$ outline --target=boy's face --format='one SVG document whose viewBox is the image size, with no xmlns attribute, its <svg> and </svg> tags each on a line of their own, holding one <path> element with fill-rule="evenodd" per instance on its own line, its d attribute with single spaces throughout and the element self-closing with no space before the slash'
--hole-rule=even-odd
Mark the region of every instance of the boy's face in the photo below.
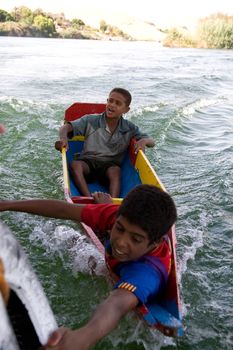
<svg viewBox="0 0 233 350">
<path fill-rule="evenodd" d="M 135 260 L 141 257 L 156 247 L 157 243 L 149 243 L 149 237 L 147 233 L 142 229 L 138 226 L 130 223 L 126 218 L 120 215 L 117 219 L 111 231 L 110 236 L 110 240 L 112 248 L 112 255 L 118 260 L 122 262 L 128 261 Z"/>
<path fill-rule="evenodd" d="M 122 115 L 123 114 L 128 112 L 130 108 L 126 105 L 126 101 L 124 96 L 121 94 L 117 92 L 113 92 L 111 93 L 110 94 L 108 100 L 107 99 L 106 112 L 107 118 L 114 119 L 119 119 Z"/>
</svg>

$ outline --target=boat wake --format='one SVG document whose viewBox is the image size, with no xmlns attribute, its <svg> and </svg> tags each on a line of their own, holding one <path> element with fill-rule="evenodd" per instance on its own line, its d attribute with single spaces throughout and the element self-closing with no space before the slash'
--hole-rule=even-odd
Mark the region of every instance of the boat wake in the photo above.
<svg viewBox="0 0 233 350">
<path fill-rule="evenodd" d="M 59 255 L 62 260 L 65 261 L 65 255 L 68 255 L 69 263 L 70 264 L 69 268 L 71 268 L 74 273 L 80 272 L 85 273 L 92 275 L 102 276 L 107 274 L 107 269 L 105 265 L 104 258 L 103 256 L 95 246 L 85 235 L 77 230 L 72 228 L 68 226 L 62 225 L 56 226 L 55 229 L 51 228 L 49 221 L 42 227 L 40 226 L 36 226 L 30 236 L 30 240 L 35 241 L 37 240 L 40 241 L 49 254 Z"/>
</svg>

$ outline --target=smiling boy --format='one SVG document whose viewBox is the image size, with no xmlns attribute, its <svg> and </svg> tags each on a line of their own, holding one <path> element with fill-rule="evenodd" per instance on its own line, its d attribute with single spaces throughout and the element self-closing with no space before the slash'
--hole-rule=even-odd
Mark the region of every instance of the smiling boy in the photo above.
<svg viewBox="0 0 233 350">
<path fill-rule="evenodd" d="M 116 282 L 114 289 L 105 300 L 97 308 L 94 314 L 87 324 L 76 330 L 61 328 L 52 335 L 44 349 L 65 350 L 88 350 L 117 326 L 121 318 L 136 307 L 142 305 L 155 298 L 157 294 L 163 291 L 170 272 L 171 254 L 169 240 L 166 234 L 177 218 L 176 207 L 170 195 L 154 186 L 150 185 L 139 185 L 129 192 L 120 206 L 113 204 L 86 204 L 80 205 L 57 200 L 33 200 L 11 201 L 0 201 L 0 211 L 20 211 L 49 217 L 81 221 L 88 225 L 98 234 L 99 238 L 109 231 L 109 238 L 105 243 L 107 265 Z M 94 195 L 97 201 L 98 195 Z"/>
<path fill-rule="evenodd" d="M 96 179 L 109 187 L 109 192 L 112 197 L 119 197 L 120 189 L 121 164 L 125 153 L 130 143 L 132 137 L 136 137 L 135 152 L 141 149 L 144 151 L 145 147 L 154 147 L 154 141 L 146 134 L 141 132 L 138 127 L 131 122 L 122 117 L 130 110 L 131 94 L 126 89 L 120 88 L 114 88 L 110 93 L 107 100 L 106 109 L 104 113 L 97 115 L 86 115 L 81 118 L 63 125 L 60 129 L 59 134 L 60 138 L 60 142 L 56 142 L 56 148 L 60 151 L 63 147 L 68 148 L 68 136 L 84 135 L 85 139 L 83 150 L 79 156 L 78 160 L 72 160 L 70 167 L 74 180 L 81 194 L 85 196 L 91 196 L 87 183 Z"/>
</svg>

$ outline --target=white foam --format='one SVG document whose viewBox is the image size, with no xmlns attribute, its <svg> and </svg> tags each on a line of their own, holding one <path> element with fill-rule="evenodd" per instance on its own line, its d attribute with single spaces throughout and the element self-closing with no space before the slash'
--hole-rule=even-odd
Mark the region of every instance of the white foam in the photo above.
<svg viewBox="0 0 233 350">
<path fill-rule="evenodd" d="M 39 226 L 35 227 L 30 237 L 31 240 L 40 240 L 47 251 L 50 255 L 52 253 L 57 254 L 63 259 L 64 254 L 68 254 L 71 266 L 73 272 L 82 272 L 90 274 L 101 275 L 105 275 L 107 270 L 106 269 L 103 255 L 99 251 L 89 239 L 83 233 L 68 226 L 63 225 L 57 226 L 54 230 L 52 222 L 47 221 L 43 227 Z"/>
<path fill-rule="evenodd" d="M 32 115 L 38 117 L 39 122 L 43 125 L 45 125 L 48 129 L 52 129 L 58 130 L 60 126 L 60 121 L 57 121 L 55 117 L 54 119 L 55 110 L 47 103 L 35 101 L 31 99 L 26 98 L 22 99 L 6 96 L 0 96 L 0 102 L 5 103 L 7 103 L 15 112 L 19 113 L 23 113 L 28 116 Z M 22 126 L 18 129 L 16 125 L 16 128 L 18 131 L 22 130 Z M 27 128 L 26 124 L 24 129 Z"/>
<path fill-rule="evenodd" d="M 182 114 L 186 116 L 188 116 L 192 115 L 199 109 L 214 105 L 218 103 L 219 101 L 219 99 L 217 98 L 213 99 L 201 99 L 182 108 Z"/>
<path fill-rule="evenodd" d="M 165 345 L 175 345 L 175 340 L 169 337 L 164 336 L 162 333 L 155 329 L 147 326 L 142 320 L 135 318 L 135 314 L 132 312 L 126 316 L 125 315 L 125 320 L 121 323 L 117 330 L 108 336 L 112 343 L 114 348 L 118 346 L 123 343 L 128 344 L 135 342 L 138 344 L 142 344 L 145 350 L 158 350 Z M 120 336 L 117 335 L 119 331 Z"/>
<path fill-rule="evenodd" d="M 156 105 L 154 106 L 149 106 L 144 108 L 144 110 L 150 112 L 154 112 L 158 110 L 160 108 Z"/>
<path fill-rule="evenodd" d="M 138 107 L 134 109 L 134 110 L 127 113 L 126 118 L 129 119 L 136 117 L 141 116 L 146 112 L 156 112 L 159 108 L 159 106 L 158 105 L 153 105 L 155 106 Z"/>
<path fill-rule="evenodd" d="M 181 260 L 179 264 L 179 272 L 178 276 L 182 277 L 182 276 L 185 272 L 187 269 L 187 265 L 189 260 L 194 260 L 197 250 L 203 246 L 203 230 L 199 229 L 194 229 L 192 228 L 190 233 L 192 236 L 193 240 L 192 245 L 188 247 L 188 249 L 184 252 Z M 188 230 L 187 228 L 187 232 L 188 234 Z"/>
</svg>

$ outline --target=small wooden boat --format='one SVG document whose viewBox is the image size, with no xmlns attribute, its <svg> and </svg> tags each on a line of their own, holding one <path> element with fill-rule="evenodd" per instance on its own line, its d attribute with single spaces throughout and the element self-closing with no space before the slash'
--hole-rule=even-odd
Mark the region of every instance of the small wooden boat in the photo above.
<svg viewBox="0 0 233 350">
<path fill-rule="evenodd" d="M 168 233 L 171 242 L 172 252 L 172 264 L 167 286 L 166 290 L 163 296 L 151 303 L 146 304 L 146 307 L 137 308 L 136 310 L 149 326 L 154 327 L 158 329 L 167 336 L 179 336 L 183 335 L 183 330 L 180 298 L 177 277 L 176 246 L 176 242 L 175 227 L 173 226 Z M 166 191 L 162 183 L 145 155 L 141 150 L 135 155 L 133 148 L 135 140 L 131 140 L 130 145 L 124 159 L 121 170 L 121 187 L 120 198 L 114 198 L 113 202 L 119 204 L 131 189 L 140 184 L 152 184 Z M 82 150 L 84 140 L 84 136 L 76 136 L 69 140 L 69 148 L 67 152 L 63 148 L 62 155 L 65 199 L 69 202 L 78 203 L 89 203 L 93 202 L 93 197 L 82 197 L 79 192 L 72 179 L 69 169 L 70 162 L 74 159 L 75 155 Z M 65 123 L 82 117 L 87 114 L 95 114 L 105 112 L 105 104 L 83 103 L 73 103 L 65 112 L 65 116 L 64 121 Z M 100 251 L 104 254 L 104 247 L 90 227 L 83 224 L 85 231 Z M 88 184 L 91 193 L 97 191 L 109 192 L 106 188 L 103 188 L 98 182 Z"/>
</svg>

